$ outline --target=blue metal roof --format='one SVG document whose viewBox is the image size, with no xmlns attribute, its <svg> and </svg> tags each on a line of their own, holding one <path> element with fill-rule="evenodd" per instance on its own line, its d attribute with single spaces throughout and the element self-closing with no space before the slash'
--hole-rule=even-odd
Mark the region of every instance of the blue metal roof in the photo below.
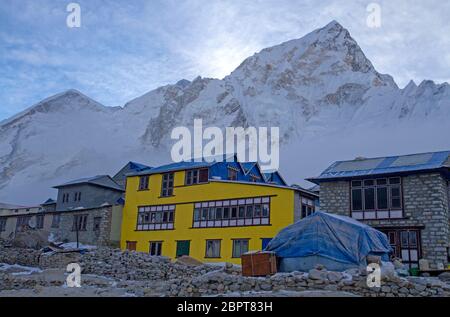
<svg viewBox="0 0 450 317">
<path fill-rule="evenodd" d="M 139 163 L 131 161 L 130 160 L 129 165 L 130 169 L 136 171 L 141 171 L 149 169 L 153 168 L 152 167 Z"/>
<path fill-rule="evenodd" d="M 308 180 L 318 184 L 322 181 L 335 179 L 359 177 L 364 176 L 389 174 L 408 173 L 431 170 L 435 170 L 443 168 L 450 168 L 450 151 L 442 151 L 440 152 L 434 152 L 397 156 L 362 159 L 358 159 L 347 161 L 338 161 L 334 163 L 317 177 L 308 179 Z"/>
</svg>

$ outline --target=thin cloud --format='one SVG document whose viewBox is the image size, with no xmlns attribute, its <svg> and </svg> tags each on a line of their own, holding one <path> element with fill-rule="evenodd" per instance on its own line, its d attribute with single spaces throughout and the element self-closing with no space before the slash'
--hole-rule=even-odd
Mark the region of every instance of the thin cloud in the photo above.
<svg viewBox="0 0 450 317">
<path fill-rule="evenodd" d="M 20 0 L 3 0 L 0 11 L 0 119 L 7 117 L 50 95 L 71 88 L 76 88 L 108 106 L 121 106 L 131 99 L 163 85 L 175 82 L 183 78 L 191 79 L 197 76 L 221 78 L 233 71 L 245 58 L 266 47 L 303 36 L 335 19 L 350 31 L 379 72 L 391 74 L 401 88 L 412 79 L 419 83 L 425 79 L 433 79 L 438 82 L 449 81 L 450 57 L 450 38 L 445 34 L 450 34 L 450 2 L 417 0 L 377 1 L 382 7 L 382 28 L 373 30 L 366 25 L 368 0 L 340 1 L 256 0 L 252 1 L 232 0 L 189 0 L 185 1 L 169 0 L 144 1 L 79 0 L 82 11 L 82 28 L 70 29 L 65 26 L 67 0 Z"/>
</svg>

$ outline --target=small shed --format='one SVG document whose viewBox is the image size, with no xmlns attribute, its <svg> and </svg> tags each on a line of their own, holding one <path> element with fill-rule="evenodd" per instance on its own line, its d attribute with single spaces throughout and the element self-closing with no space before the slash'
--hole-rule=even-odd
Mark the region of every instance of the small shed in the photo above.
<svg viewBox="0 0 450 317">
<path fill-rule="evenodd" d="M 265 250 L 275 252 L 279 260 L 279 271 L 283 272 L 300 271 L 306 271 L 312 269 L 318 264 L 323 264 L 328 270 L 342 271 L 351 268 L 363 267 L 367 265 L 366 259 L 368 255 L 380 256 L 383 261 L 389 261 L 389 254 L 392 250 L 385 234 L 369 226 L 348 217 L 336 215 L 319 211 L 307 217 L 282 230 L 268 245 Z"/>
</svg>

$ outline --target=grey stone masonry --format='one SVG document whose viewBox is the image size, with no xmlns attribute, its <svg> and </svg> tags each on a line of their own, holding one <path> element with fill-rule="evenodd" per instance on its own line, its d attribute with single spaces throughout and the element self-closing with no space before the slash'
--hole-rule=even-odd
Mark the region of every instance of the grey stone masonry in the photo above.
<svg viewBox="0 0 450 317">
<path fill-rule="evenodd" d="M 74 220 L 75 216 L 83 215 L 87 215 L 86 230 L 78 231 L 78 236 L 79 242 L 83 244 L 94 245 L 107 246 L 111 245 L 110 237 L 111 235 L 112 206 L 106 206 L 98 208 L 81 210 L 62 212 L 57 212 L 60 216 L 60 223 L 58 228 L 52 228 L 51 232 L 56 235 L 58 240 L 66 242 L 75 242 L 77 233 L 73 229 Z M 94 230 L 96 218 L 100 220 L 99 226 L 99 230 Z"/>
<path fill-rule="evenodd" d="M 323 211 L 339 215 L 350 216 L 350 183 L 347 181 L 338 181 L 336 182 L 329 182 L 321 183 L 320 188 L 320 209 Z"/>
<path fill-rule="evenodd" d="M 399 219 L 375 220 L 364 220 L 363 222 L 374 227 L 380 228 L 387 227 L 394 227 L 401 228 L 416 227 L 421 228 L 422 258 L 429 260 L 431 268 L 437 268 L 438 263 L 443 263 L 445 267 L 448 262 L 448 256 L 447 249 L 450 243 L 449 206 L 449 188 L 448 181 L 439 173 L 427 173 L 425 174 L 415 174 L 402 177 L 403 205 L 403 218 Z M 327 212 L 349 216 L 351 215 L 350 185 L 348 181 L 340 181 L 338 182 L 325 182 L 321 184 L 320 195 L 320 205 L 322 210 Z"/>
</svg>

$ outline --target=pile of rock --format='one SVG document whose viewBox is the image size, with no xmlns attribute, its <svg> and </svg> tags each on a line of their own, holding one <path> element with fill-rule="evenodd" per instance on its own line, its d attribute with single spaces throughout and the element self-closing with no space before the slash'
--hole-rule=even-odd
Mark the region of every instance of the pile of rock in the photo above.
<svg viewBox="0 0 450 317">
<path fill-rule="evenodd" d="M 362 296 L 373 297 L 397 297 L 420 296 L 426 297 L 435 296 L 450 296 L 450 285 L 436 278 L 423 278 L 415 277 L 401 278 L 397 276 L 384 278 L 381 283 L 381 287 L 369 288 L 367 284 L 367 277 L 364 271 L 354 270 L 343 272 L 326 271 L 321 265 L 307 273 L 298 272 L 286 273 L 279 273 L 270 277 L 245 277 L 235 274 L 230 274 L 225 270 L 215 271 L 195 278 L 171 281 L 170 290 L 166 291 L 168 296 L 192 296 L 219 295 L 231 292 L 236 293 L 290 291 L 298 292 L 311 290 L 338 291 L 351 293 Z"/>
<path fill-rule="evenodd" d="M 172 263 L 169 258 L 150 256 L 149 254 L 132 251 L 122 251 L 118 249 L 100 248 L 89 252 L 83 255 L 79 261 L 84 273 L 93 274 L 112 277 L 124 280 L 144 280 L 148 281 L 178 279 L 187 276 L 193 277 L 205 274 L 211 271 L 217 270 L 217 267 L 206 265 L 197 266 L 192 266 L 180 263 Z"/>
<path fill-rule="evenodd" d="M 302 292 L 317 291 L 345 293 L 371 297 L 450 296 L 449 275 L 443 275 L 441 279 L 428 277 L 399 277 L 392 267 L 391 271 L 382 270 L 381 287 L 370 288 L 367 284 L 367 274 L 365 270 L 354 269 L 343 272 L 327 271 L 321 264 L 308 272 L 279 273 L 272 276 L 262 277 L 246 277 L 242 276 L 240 267 L 228 263 L 224 265 L 201 264 L 189 265 L 183 262 L 175 263 L 164 257 L 155 257 L 145 253 L 106 248 L 100 248 L 83 253 L 73 252 L 41 253 L 37 251 L 11 248 L 0 248 L 0 263 L 19 264 L 29 266 L 38 266 L 46 271 L 42 275 L 14 276 L 0 271 L 0 289 L 11 289 L 60 286 L 65 282 L 63 276 L 67 263 L 79 263 L 82 269 L 83 279 L 96 287 L 111 291 L 119 288 L 138 296 L 222 296 L 261 293 L 270 295 L 279 292 Z M 53 271 L 47 268 L 56 267 Z"/>
<path fill-rule="evenodd" d="M 29 249 L 11 248 L 3 242 L 3 245 L 0 245 L 0 263 L 13 264 L 17 264 L 27 266 L 38 266 L 40 256 L 41 252 L 37 250 Z"/>
</svg>

